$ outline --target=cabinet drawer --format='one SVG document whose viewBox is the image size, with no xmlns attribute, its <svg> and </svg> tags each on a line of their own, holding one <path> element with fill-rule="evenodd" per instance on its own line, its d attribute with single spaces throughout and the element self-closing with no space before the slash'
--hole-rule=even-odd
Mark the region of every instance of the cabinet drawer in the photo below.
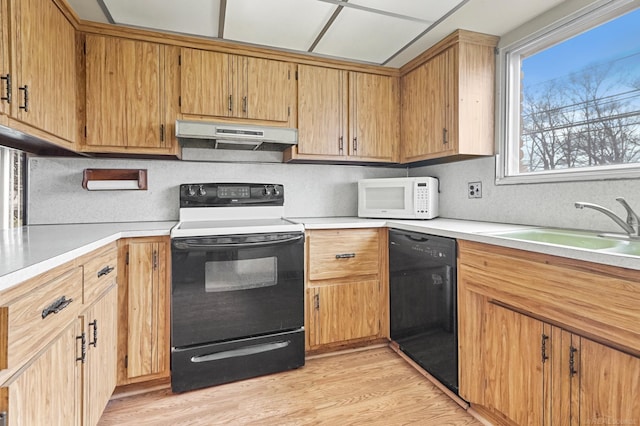
<svg viewBox="0 0 640 426">
<path fill-rule="evenodd" d="M 82 268 L 76 267 L 69 271 L 0 308 L 0 369 L 15 368 L 32 357 L 35 353 L 43 348 L 69 323 L 80 314 L 82 306 Z"/>
<path fill-rule="evenodd" d="M 117 276 L 117 247 L 114 243 L 93 253 L 87 259 L 84 264 L 84 281 L 83 304 L 92 304 L 109 286 L 113 284 Z"/>
<path fill-rule="evenodd" d="M 314 230 L 309 232 L 308 244 L 308 280 L 319 280 L 341 278 L 378 274 L 379 270 L 379 241 L 377 229 L 344 229 L 340 230 Z"/>
</svg>

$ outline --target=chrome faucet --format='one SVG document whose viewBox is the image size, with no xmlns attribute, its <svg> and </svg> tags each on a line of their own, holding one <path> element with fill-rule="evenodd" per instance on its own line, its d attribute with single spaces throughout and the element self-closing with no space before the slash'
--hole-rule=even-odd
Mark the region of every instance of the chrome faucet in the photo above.
<svg viewBox="0 0 640 426">
<path fill-rule="evenodd" d="M 599 205 L 585 202 L 575 202 L 575 207 L 579 209 L 590 208 L 598 211 L 608 216 L 609 217 L 626 232 L 629 238 L 640 238 L 640 219 L 638 216 L 629 205 L 622 196 L 615 199 L 624 207 L 627 212 L 627 217 L 625 222 L 612 211 Z"/>
</svg>

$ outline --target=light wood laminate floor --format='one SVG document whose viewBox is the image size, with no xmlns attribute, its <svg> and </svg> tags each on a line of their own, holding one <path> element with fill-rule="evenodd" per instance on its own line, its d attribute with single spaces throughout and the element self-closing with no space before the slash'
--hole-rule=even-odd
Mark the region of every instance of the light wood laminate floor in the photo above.
<svg viewBox="0 0 640 426">
<path fill-rule="evenodd" d="M 344 425 L 481 425 L 477 421 L 389 348 L 386 347 L 307 360 L 306 365 L 300 369 L 180 394 L 173 394 L 167 389 L 110 401 L 98 425 L 214 425 L 219 424 L 242 425 L 304 425 L 311 424 Z"/>
</svg>

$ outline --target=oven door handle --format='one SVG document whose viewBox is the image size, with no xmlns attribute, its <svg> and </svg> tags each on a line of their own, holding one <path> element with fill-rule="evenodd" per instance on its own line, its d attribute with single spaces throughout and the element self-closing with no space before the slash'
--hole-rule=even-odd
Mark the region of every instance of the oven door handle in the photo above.
<svg viewBox="0 0 640 426">
<path fill-rule="evenodd" d="M 228 243 L 201 243 L 181 241 L 174 243 L 174 247 L 181 250 L 198 249 L 234 248 L 258 247 L 269 246 L 291 243 L 304 239 L 304 234 L 301 235 L 280 240 L 273 240 L 256 242 Z"/>
<path fill-rule="evenodd" d="M 267 343 L 231 350 L 216 353 L 197 356 L 192 356 L 191 361 L 192 363 L 196 363 L 216 361 L 224 359 L 247 356 L 258 354 L 288 347 L 291 342 L 289 341 L 278 341 L 280 342 Z"/>
</svg>

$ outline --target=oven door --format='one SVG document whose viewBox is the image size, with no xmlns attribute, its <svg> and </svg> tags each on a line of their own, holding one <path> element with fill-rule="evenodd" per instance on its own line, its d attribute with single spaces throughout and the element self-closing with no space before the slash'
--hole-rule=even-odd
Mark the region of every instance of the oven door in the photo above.
<svg viewBox="0 0 640 426">
<path fill-rule="evenodd" d="M 172 344 L 174 348 L 262 335 L 301 328 L 304 322 L 304 281 L 303 277 L 304 251 L 304 233 L 284 233 L 178 238 L 172 239 L 172 269 L 171 326 Z"/>
</svg>

